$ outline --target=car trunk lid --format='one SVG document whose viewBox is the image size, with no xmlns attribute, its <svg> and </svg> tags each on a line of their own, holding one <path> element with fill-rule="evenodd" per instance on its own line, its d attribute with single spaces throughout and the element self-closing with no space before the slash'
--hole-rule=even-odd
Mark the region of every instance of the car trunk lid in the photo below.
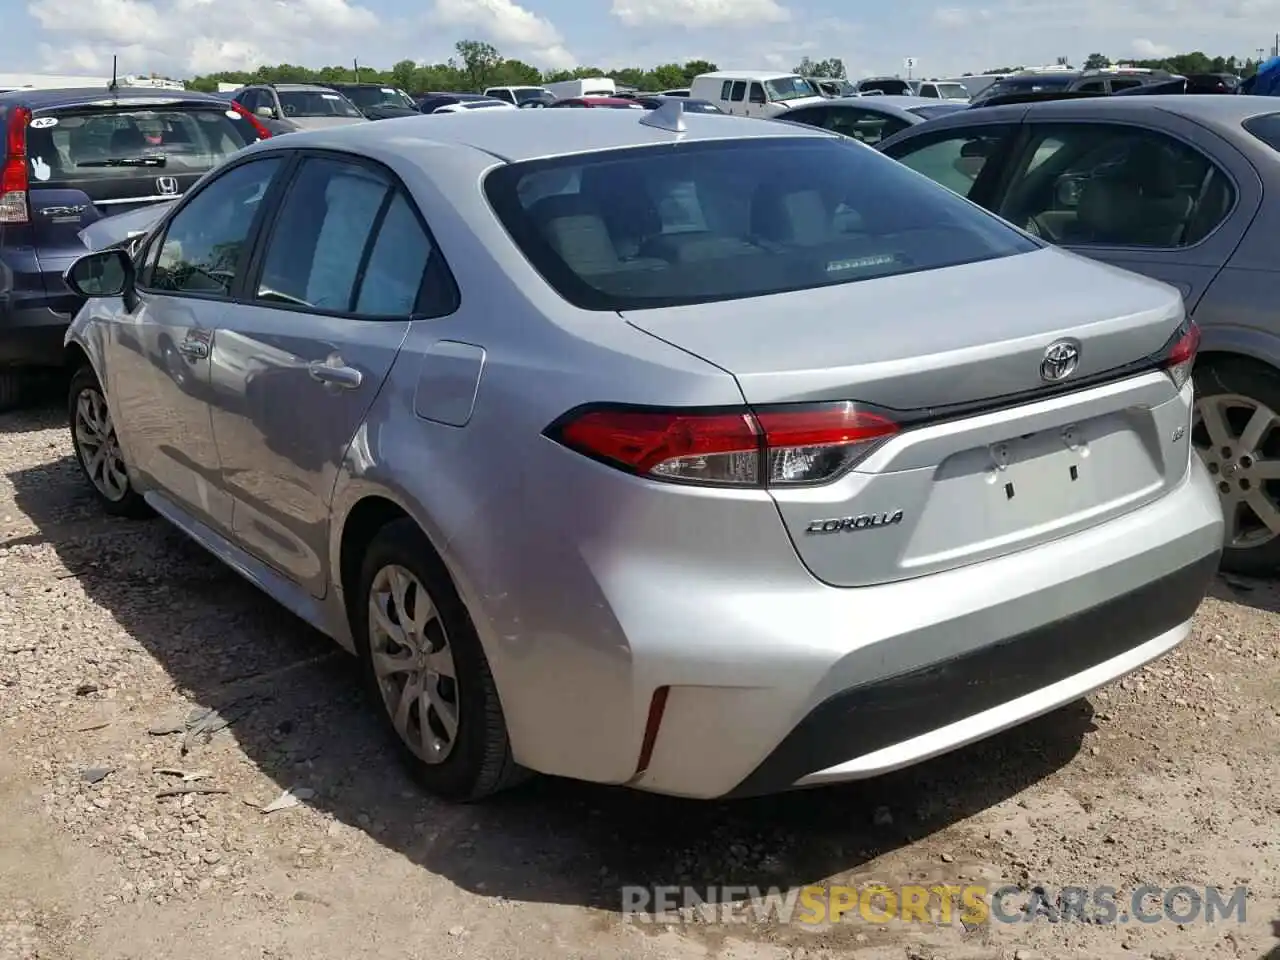
<svg viewBox="0 0 1280 960">
<path fill-rule="evenodd" d="M 883 410 L 903 428 L 837 481 L 812 488 L 773 487 L 773 496 L 800 555 L 816 578 L 835 585 L 858 586 L 903 579 L 986 559 L 1053 539 L 1147 504 L 1181 480 L 1187 468 L 1190 389 L 1179 391 L 1168 375 L 1143 363 L 1166 346 L 1184 316 L 1180 295 L 1162 284 L 1052 249 L 986 262 L 769 297 L 624 313 L 630 324 L 734 374 L 749 406 L 853 400 Z M 1047 349 L 1061 341 L 1078 350 L 1078 366 L 1058 383 L 1041 375 Z"/>
</svg>

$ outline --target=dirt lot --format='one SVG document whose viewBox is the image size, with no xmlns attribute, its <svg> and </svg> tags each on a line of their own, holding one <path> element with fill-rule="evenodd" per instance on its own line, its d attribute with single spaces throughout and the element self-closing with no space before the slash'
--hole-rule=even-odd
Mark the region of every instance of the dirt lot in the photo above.
<svg viewBox="0 0 1280 960">
<path fill-rule="evenodd" d="M 100 517 L 77 475 L 56 402 L 47 409 L 0 417 L 0 918 L 0 958 L 432 958 L 836 958 L 1280 958 L 1272 928 L 1280 903 L 1280 589 L 1264 583 L 1220 580 L 1199 614 L 1195 636 L 1172 657 L 1090 699 L 988 743 L 880 781 L 734 805 L 695 804 L 543 778 L 484 807 L 450 808 L 421 796 L 396 767 L 354 684 L 350 660 L 159 521 L 133 523 Z M 789 888 L 821 882 L 902 882 L 1071 885 L 1251 886 L 1245 923 L 1059 923 L 887 925 L 856 921 L 818 930 L 774 923 L 636 924 L 621 915 L 621 884 L 726 883 Z M 228 726 L 206 739 L 184 729 L 211 707 Z M 305 800 L 269 814 L 261 806 L 296 788 Z M 158 798 L 166 789 L 219 790 Z"/>
</svg>

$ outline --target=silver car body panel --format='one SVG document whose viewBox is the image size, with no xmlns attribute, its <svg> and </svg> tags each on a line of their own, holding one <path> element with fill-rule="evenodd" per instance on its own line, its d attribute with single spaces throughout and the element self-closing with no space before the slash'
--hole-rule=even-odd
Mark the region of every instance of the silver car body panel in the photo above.
<svg viewBox="0 0 1280 960">
<path fill-rule="evenodd" d="M 1049 250 L 932 273 L 681 310 L 613 314 L 576 309 L 557 295 L 514 244 L 477 186 L 502 161 L 672 141 L 626 111 L 480 111 L 465 124 L 396 119 L 262 141 L 245 154 L 312 148 L 351 152 L 387 165 L 403 182 L 424 214 L 462 292 L 459 309 L 445 317 L 386 324 L 310 316 L 315 332 L 302 337 L 271 308 L 199 301 L 190 327 L 212 336 L 204 407 L 183 405 L 192 381 L 104 365 L 99 343 L 129 330 L 119 301 L 89 301 L 67 335 L 93 358 L 109 394 L 136 485 L 164 516 L 304 619 L 353 649 L 341 574 L 344 534 L 371 504 L 393 504 L 416 521 L 443 559 L 475 624 L 499 690 L 516 761 L 538 771 L 695 797 L 722 796 L 750 775 L 811 709 L 837 692 L 991 646 L 997 640 L 1049 625 L 1215 557 L 1223 542 L 1219 500 L 1184 437 L 1193 397 L 1162 373 L 1145 373 L 904 432 L 835 484 L 784 493 L 662 484 L 593 462 L 542 435 L 563 412 L 593 402 L 719 407 L 764 398 L 837 397 L 908 403 L 923 405 L 983 395 L 978 378 L 1027 387 L 1047 346 L 1063 332 L 1083 341 L 1082 362 L 1095 371 L 1157 351 L 1182 318 L 1171 289 Z M 1119 440 L 1092 433 L 1100 467 L 1138 480 L 1126 491 L 1098 480 L 1106 515 L 1030 538 L 991 548 L 973 522 L 974 490 L 957 490 L 960 516 L 934 516 L 926 483 L 901 489 L 916 515 L 895 546 L 874 531 L 797 550 L 799 524 L 860 505 L 858 488 L 896 471 L 937 474 L 993 441 L 1108 419 Z M 811 783 L 855 778 L 923 758 L 1041 712 L 1125 673 L 1180 641 L 1186 622 L 1054 686 L 878 753 L 804 771 Z M 689 115 L 684 139 L 831 136 L 827 133 L 717 115 Z M 334 353 L 366 374 L 361 389 L 336 396 L 305 372 Z M 636 767 L 655 688 L 671 690 L 650 764 Z M 172 445 L 193 453 L 187 475 L 156 460 Z M 201 484 L 204 437 L 215 440 L 214 482 Z M 146 405 L 120 378 L 147 376 Z M 915 375 L 952 361 L 953 377 Z M 890 304 L 905 308 L 879 324 Z M 788 319 L 768 327 L 770 310 Z M 872 562 L 851 555 L 881 550 Z"/>
</svg>

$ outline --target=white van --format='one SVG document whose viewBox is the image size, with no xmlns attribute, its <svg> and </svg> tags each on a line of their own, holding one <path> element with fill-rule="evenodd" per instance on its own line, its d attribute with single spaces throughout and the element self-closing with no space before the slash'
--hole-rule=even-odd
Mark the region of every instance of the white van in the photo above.
<svg viewBox="0 0 1280 960">
<path fill-rule="evenodd" d="M 764 118 L 778 117 L 789 110 L 822 102 L 826 99 L 810 82 L 795 74 L 760 71 L 720 71 L 696 76 L 691 85 L 691 97 L 715 103 L 723 111 L 734 115 Z"/>
<path fill-rule="evenodd" d="M 558 100 L 592 96 L 612 97 L 616 95 L 617 89 L 613 79 L 605 77 L 598 77 L 565 81 L 543 84 L 544 88 L 548 91 Z"/>
</svg>

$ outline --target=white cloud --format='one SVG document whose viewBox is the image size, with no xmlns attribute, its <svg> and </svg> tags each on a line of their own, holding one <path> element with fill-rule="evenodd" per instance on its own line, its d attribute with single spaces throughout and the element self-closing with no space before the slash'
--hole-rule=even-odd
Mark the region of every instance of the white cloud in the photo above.
<svg viewBox="0 0 1280 960">
<path fill-rule="evenodd" d="M 748 26 L 789 21 L 791 12 L 774 0 L 613 0 L 611 14 L 628 27 L 670 23 L 679 24 L 682 29 L 695 29 L 716 26 Z"/>
<path fill-rule="evenodd" d="M 1178 52 L 1174 47 L 1157 43 L 1145 38 L 1137 38 L 1132 41 L 1131 48 L 1136 58 L 1146 60 L 1157 59 L 1174 55 Z"/>
<path fill-rule="evenodd" d="M 551 22 L 511 0 L 437 0 L 430 19 L 441 26 L 474 28 L 495 44 L 504 55 L 511 54 L 527 58 L 540 67 L 556 69 L 574 67 L 578 63 L 564 45 L 563 37 Z"/>
<path fill-rule="evenodd" d="M 118 55 L 121 73 L 157 70 L 182 76 L 224 70 L 249 69 L 282 62 L 346 62 L 354 41 L 361 42 L 381 25 L 372 11 L 349 0 L 31 0 L 27 11 L 54 40 L 40 47 L 47 69 L 109 69 L 112 54 Z"/>
</svg>

